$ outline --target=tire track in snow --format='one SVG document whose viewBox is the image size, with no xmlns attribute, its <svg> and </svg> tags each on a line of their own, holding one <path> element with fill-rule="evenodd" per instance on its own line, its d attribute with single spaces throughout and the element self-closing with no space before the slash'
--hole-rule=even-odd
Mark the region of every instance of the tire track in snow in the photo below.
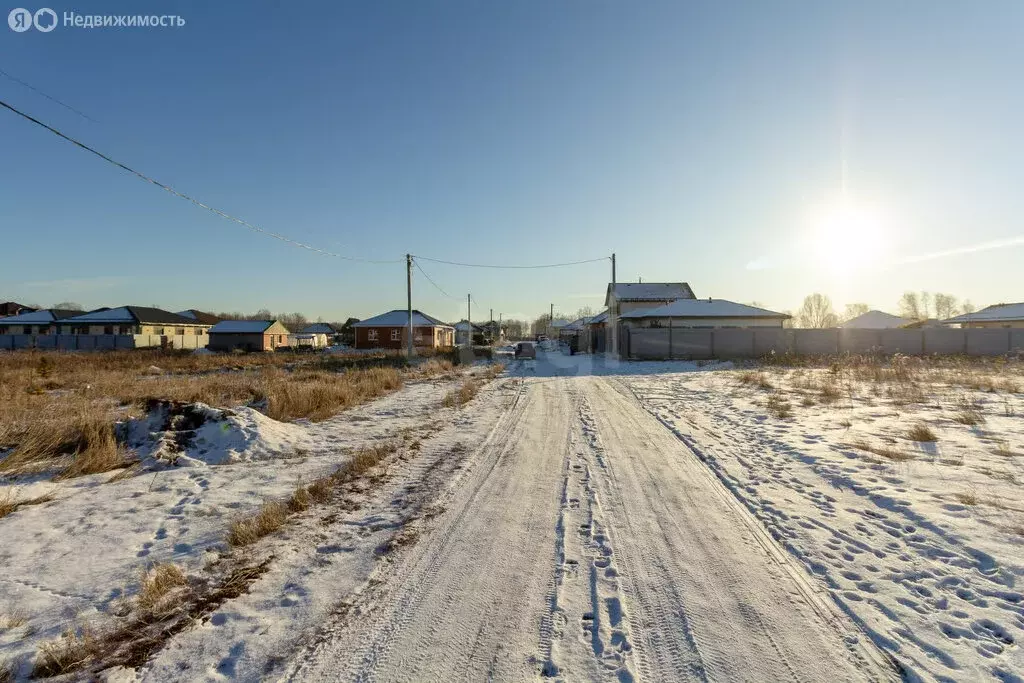
<svg viewBox="0 0 1024 683">
<path fill-rule="evenodd" d="M 892 680 L 897 673 L 863 637 L 857 638 L 854 630 L 815 593 L 806 576 L 705 466 L 631 396 L 606 379 L 583 378 L 609 473 L 605 506 L 614 525 L 625 526 L 616 551 L 627 573 L 627 597 L 636 603 L 640 627 L 637 651 L 641 666 L 648 659 L 651 675 L 658 679 L 703 679 L 816 680 L 827 678 Z"/>
<path fill-rule="evenodd" d="M 566 445 L 567 398 L 556 386 L 542 382 L 527 382 L 519 399 L 476 453 L 477 463 L 458 489 L 453 491 L 448 509 L 438 517 L 437 530 L 427 534 L 401 559 L 391 578 L 363 597 L 332 637 L 295 665 L 289 679 L 343 678 L 347 680 L 505 680 L 536 676 L 543 668 L 538 655 L 547 605 L 543 600 L 554 564 L 555 531 L 559 500 L 558 475 Z"/>
</svg>

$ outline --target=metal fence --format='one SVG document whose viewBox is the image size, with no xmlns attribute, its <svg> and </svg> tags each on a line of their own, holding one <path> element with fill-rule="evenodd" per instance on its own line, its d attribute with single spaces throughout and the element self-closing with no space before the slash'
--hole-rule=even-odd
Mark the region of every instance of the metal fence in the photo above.
<svg viewBox="0 0 1024 683">
<path fill-rule="evenodd" d="M 194 349 L 206 347 L 209 337 L 205 335 L 201 336 L 179 335 L 83 335 L 79 334 L 55 335 L 29 335 L 1 334 L 0 339 L 0 349 L 7 350 L 30 349 L 70 350 L 79 351 L 152 348 Z"/>
<path fill-rule="evenodd" d="M 997 356 L 1015 352 L 1024 352 L 1024 329 L 889 329 L 877 330 L 855 329 L 793 329 L 771 328 L 715 329 L 670 328 L 622 328 L 620 349 L 622 358 L 639 359 L 679 359 L 683 360 L 756 358 L 769 354 L 825 355 L 847 353 L 863 354 L 870 353 L 919 355 L 938 354 L 950 355 Z"/>
</svg>

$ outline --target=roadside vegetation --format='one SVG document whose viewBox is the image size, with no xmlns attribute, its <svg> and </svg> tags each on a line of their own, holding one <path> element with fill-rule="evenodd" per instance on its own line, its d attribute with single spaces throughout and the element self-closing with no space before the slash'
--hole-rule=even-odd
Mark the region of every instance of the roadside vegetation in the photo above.
<svg viewBox="0 0 1024 683">
<path fill-rule="evenodd" d="M 318 421 L 401 388 L 405 381 L 451 373 L 454 364 L 440 355 L 410 367 L 404 357 L 394 354 L 312 357 L 278 354 L 218 355 L 181 352 L 131 351 L 92 354 L 26 351 L 0 354 L 0 475 L 53 472 L 55 480 L 130 468 L 135 459 L 116 439 L 115 422 L 142 411 L 151 401 L 200 402 L 219 408 L 250 404 L 276 420 L 287 421 L 303 418 Z"/>
</svg>

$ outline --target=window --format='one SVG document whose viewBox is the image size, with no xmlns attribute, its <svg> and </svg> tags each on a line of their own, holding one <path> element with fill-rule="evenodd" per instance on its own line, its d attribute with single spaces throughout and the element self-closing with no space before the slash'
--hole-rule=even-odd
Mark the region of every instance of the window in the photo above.
<svg viewBox="0 0 1024 683">
<path fill-rule="evenodd" d="M 373 341 L 379 340 L 378 339 L 378 331 L 375 329 L 370 329 L 368 332 L 368 340 Z"/>
<path fill-rule="evenodd" d="M 123 325 L 119 327 L 119 334 L 124 335 L 129 335 L 133 334 L 133 330 L 131 326 L 125 326 Z"/>
<path fill-rule="evenodd" d="M 113 326 L 105 326 L 104 329 L 103 334 L 107 335 L 111 335 L 114 333 L 113 330 Z"/>
<path fill-rule="evenodd" d="M 154 328 L 154 334 L 159 335 L 164 335 L 165 331 L 163 327 L 158 327 L 160 328 Z"/>
<path fill-rule="evenodd" d="M 175 335 L 179 336 L 183 336 L 187 333 L 185 328 L 176 328 L 175 331 Z"/>
<path fill-rule="evenodd" d="M 391 330 L 391 341 L 401 341 L 401 329 L 395 328 Z"/>
<path fill-rule="evenodd" d="M 32 334 L 31 333 L 31 326 L 27 325 L 23 327 L 23 334 L 28 335 Z"/>
<path fill-rule="evenodd" d="M 0 335 L 6 334 L 7 332 L 7 327 L 5 326 L 0 326 Z"/>
<path fill-rule="evenodd" d="M 37 329 L 37 334 L 44 335 L 50 334 L 50 330 L 49 327 L 45 326 L 38 326 Z"/>
</svg>

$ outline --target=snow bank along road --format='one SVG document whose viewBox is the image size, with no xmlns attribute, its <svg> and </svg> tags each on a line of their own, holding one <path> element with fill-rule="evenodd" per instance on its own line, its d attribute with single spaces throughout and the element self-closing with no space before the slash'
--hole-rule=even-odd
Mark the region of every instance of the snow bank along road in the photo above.
<svg viewBox="0 0 1024 683">
<path fill-rule="evenodd" d="M 561 376 L 543 359 L 521 366 L 518 396 L 465 464 L 457 484 L 440 493 L 439 513 L 383 580 L 368 584 L 304 651 L 297 652 L 284 676 L 288 680 L 472 680 L 515 681 L 547 677 L 564 680 L 840 681 L 896 679 L 896 671 L 862 634 L 815 591 L 804 570 L 787 555 L 680 439 L 636 402 L 632 394 L 615 377 Z"/>
</svg>

